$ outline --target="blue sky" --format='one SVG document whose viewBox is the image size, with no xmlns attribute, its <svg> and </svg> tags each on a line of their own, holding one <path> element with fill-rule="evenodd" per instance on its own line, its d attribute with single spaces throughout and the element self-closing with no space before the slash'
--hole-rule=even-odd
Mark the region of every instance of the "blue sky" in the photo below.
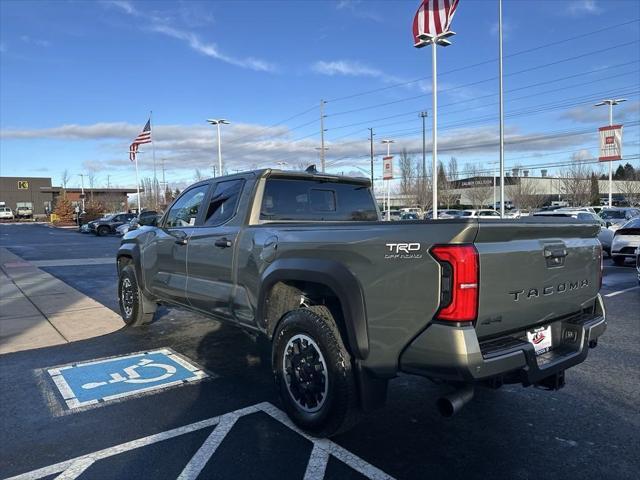
<svg viewBox="0 0 640 480">
<path fill-rule="evenodd" d="M 420 110 L 431 112 L 431 51 L 412 47 L 411 23 L 419 1 L 153 1 L 4 1 L 0 2 L 0 169 L 3 176 L 51 176 L 57 184 L 64 168 L 75 174 L 93 172 L 97 185 L 130 185 L 135 183 L 134 171 L 127 157 L 128 146 L 152 112 L 157 166 L 164 160 L 169 181 L 179 185 L 192 180 L 196 168 L 208 175 L 217 156 L 214 130 L 204 122 L 208 118 L 228 118 L 232 123 L 223 129 L 223 154 L 228 170 L 273 166 L 282 161 L 292 167 L 317 161 L 319 141 L 319 101 L 324 98 L 328 170 L 347 173 L 368 169 L 368 128 L 375 128 L 377 153 L 381 153 L 381 138 L 394 138 L 394 149 L 406 148 L 420 158 L 421 136 Z M 629 100 L 615 110 L 616 119 L 625 123 L 625 155 L 637 166 L 640 149 L 640 6 L 636 0 L 607 0 L 544 1 L 504 0 L 505 58 L 506 165 L 530 167 L 536 175 L 545 166 L 557 171 L 562 163 L 597 157 L 597 127 L 607 123 L 607 109 L 591 107 L 600 98 L 623 97 Z M 439 110 L 441 161 L 456 156 L 461 170 L 486 169 L 497 159 L 497 0 L 461 0 L 453 24 L 453 46 L 438 49 Z M 152 150 L 147 146 L 139 158 L 143 177 L 152 174 Z"/>
</svg>

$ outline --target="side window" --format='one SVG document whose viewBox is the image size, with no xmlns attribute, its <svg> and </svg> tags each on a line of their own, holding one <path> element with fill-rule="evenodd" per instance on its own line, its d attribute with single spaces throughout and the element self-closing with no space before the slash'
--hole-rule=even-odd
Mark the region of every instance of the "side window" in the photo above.
<svg viewBox="0 0 640 480">
<path fill-rule="evenodd" d="M 593 219 L 590 214 L 586 213 L 580 213 L 577 215 L 577 219 L 579 220 L 592 221 Z"/>
<path fill-rule="evenodd" d="M 168 212 L 164 225 L 166 228 L 179 227 L 186 227 L 195 225 L 196 220 L 201 204 L 210 185 L 206 184 L 193 188 L 184 193 L 175 203 Z"/>
<path fill-rule="evenodd" d="M 237 180 L 231 180 L 217 183 L 213 192 L 206 215 L 205 225 L 222 225 L 235 215 L 236 207 L 237 207 L 244 182 L 241 178 Z"/>
<path fill-rule="evenodd" d="M 119 222 L 124 221 L 123 215 L 117 215 L 111 220 L 114 222 Z"/>
</svg>

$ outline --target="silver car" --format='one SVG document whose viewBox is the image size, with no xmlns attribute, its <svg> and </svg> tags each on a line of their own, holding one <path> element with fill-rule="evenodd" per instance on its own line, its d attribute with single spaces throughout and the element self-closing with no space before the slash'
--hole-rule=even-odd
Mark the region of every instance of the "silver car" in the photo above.
<svg viewBox="0 0 640 480">
<path fill-rule="evenodd" d="M 616 265 L 623 265 L 626 259 L 629 258 L 635 259 L 635 253 L 637 248 L 640 247 L 640 218 L 635 218 L 626 223 L 615 231 L 611 248 L 611 255 L 613 260 Z"/>
<path fill-rule="evenodd" d="M 633 218 L 640 217 L 640 209 L 633 207 L 614 207 L 610 208 L 606 208 L 600 211 L 599 215 L 606 223 L 608 227 L 617 227 L 621 226 Z"/>
</svg>

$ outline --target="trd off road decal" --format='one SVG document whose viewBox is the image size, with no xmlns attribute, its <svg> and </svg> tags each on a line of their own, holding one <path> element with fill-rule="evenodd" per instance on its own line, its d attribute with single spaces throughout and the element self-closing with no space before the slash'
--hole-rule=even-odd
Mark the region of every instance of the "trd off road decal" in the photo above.
<svg viewBox="0 0 640 480">
<path fill-rule="evenodd" d="M 421 243 L 386 243 L 385 259 L 419 259 L 423 257 L 423 254 L 421 252 Z"/>
</svg>

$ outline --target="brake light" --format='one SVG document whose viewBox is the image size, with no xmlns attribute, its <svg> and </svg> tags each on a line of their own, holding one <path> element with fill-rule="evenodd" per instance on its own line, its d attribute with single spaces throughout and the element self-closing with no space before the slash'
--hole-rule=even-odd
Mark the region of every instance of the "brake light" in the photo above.
<svg viewBox="0 0 640 480">
<path fill-rule="evenodd" d="M 474 245 L 442 245 L 433 247 L 430 251 L 432 255 L 441 265 L 441 292 L 440 307 L 435 319 L 441 320 L 459 322 L 475 321 L 478 313 L 479 269 L 478 253 Z"/>
<path fill-rule="evenodd" d="M 599 279 L 599 289 L 603 288 L 602 287 L 603 275 L 603 267 L 604 269 L 603 262 L 603 249 L 601 245 L 597 247 L 599 251 L 600 263 L 599 276 L 598 281 Z"/>
</svg>

